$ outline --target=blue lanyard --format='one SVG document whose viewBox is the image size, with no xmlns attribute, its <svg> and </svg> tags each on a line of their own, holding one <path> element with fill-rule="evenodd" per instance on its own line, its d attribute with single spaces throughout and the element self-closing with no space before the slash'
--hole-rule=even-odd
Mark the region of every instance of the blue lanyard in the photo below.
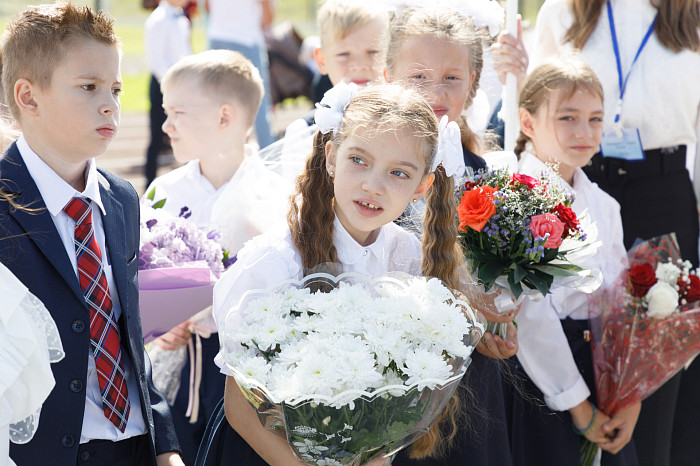
<svg viewBox="0 0 700 466">
<path fill-rule="evenodd" d="M 619 81 L 620 95 L 615 117 L 615 123 L 619 122 L 622 105 L 622 100 L 625 92 L 628 79 L 637 60 L 652 34 L 659 13 L 657 13 L 641 43 L 628 72 L 623 80 L 623 76 L 620 54 L 615 27 L 612 8 L 609 0 L 606 3 L 612 39 L 616 61 Z"/>
</svg>

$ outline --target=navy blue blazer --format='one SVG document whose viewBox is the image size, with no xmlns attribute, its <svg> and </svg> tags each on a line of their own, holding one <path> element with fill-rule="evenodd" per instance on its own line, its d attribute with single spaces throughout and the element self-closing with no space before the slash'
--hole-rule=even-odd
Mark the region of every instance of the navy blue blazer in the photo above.
<svg viewBox="0 0 700 466">
<path fill-rule="evenodd" d="M 89 311 L 69 258 L 45 204 L 19 153 L 15 142 L 0 158 L 0 188 L 14 195 L 14 201 L 20 205 L 40 210 L 35 212 L 14 208 L 4 199 L 0 203 L 0 260 L 43 302 L 57 324 L 65 353 L 64 360 L 51 365 L 56 384 L 42 408 L 38 429 L 32 441 L 24 445 L 11 444 L 10 456 L 19 466 L 45 464 L 76 465 L 86 396 L 85 389 L 89 346 Z M 106 211 L 104 219 L 105 236 L 122 313 L 119 321 L 122 349 L 127 351 L 132 363 L 132 373 L 137 379 L 143 415 L 150 439 L 154 461 L 157 454 L 180 450 L 167 403 L 152 383 L 150 361 L 145 353 L 138 302 L 139 207 L 137 193 L 128 182 L 106 171 L 98 170 L 101 198 Z"/>
</svg>

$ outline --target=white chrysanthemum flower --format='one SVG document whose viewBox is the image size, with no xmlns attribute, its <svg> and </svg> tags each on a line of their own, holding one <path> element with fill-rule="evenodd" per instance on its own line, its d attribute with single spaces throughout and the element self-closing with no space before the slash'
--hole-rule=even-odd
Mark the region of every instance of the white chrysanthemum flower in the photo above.
<svg viewBox="0 0 700 466">
<path fill-rule="evenodd" d="M 271 368 L 270 364 L 262 357 L 255 356 L 255 357 L 241 357 L 236 364 L 238 371 L 246 377 L 266 385 L 267 379 L 267 375 Z"/>
<path fill-rule="evenodd" d="M 383 386 L 389 386 L 393 385 L 404 386 L 404 380 L 397 372 L 392 369 L 388 369 L 384 375 Z M 399 396 L 404 395 L 405 391 L 401 389 L 394 389 L 387 392 L 392 396 Z"/>
<path fill-rule="evenodd" d="M 648 306 L 647 315 L 652 318 L 659 319 L 665 318 L 674 312 L 678 306 L 679 292 L 666 282 L 660 281 L 650 288 L 646 296 Z"/>
<path fill-rule="evenodd" d="M 370 388 L 375 388 L 380 387 L 383 379 L 382 375 L 377 371 L 374 357 L 367 346 L 363 345 L 365 347 L 357 351 L 345 351 L 344 358 L 339 361 L 339 366 L 340 382 L 346 390 L 362 390 L 366 391 Z"/>
<path fill-rule="evenodd" d="M 430 379 L 447 380 L 452 374 L 452 369 L 444 359 L 442 355 L 438 354 L 420 348 L 413 351 L 409 351 L 406 356 L 403 370 L 408 376 L 407 385 L 417 384 L 418 391 L 426 387 L 431 388 L 435 386 L 435 381 L 427 381 Z"/>
</svg>

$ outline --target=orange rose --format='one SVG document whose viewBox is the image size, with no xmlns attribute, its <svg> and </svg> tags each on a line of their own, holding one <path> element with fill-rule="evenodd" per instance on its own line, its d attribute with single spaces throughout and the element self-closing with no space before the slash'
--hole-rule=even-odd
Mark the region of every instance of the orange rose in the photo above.
<svg viewBox="0 0 700 466">
<path fill-rule="evenodd" d="M 480 232 L 492 216 L 496 214 L 496 208 L 493 202 L 494 193 L 497 189 L 489 186 L 483 186 L 464 192 L 460 204 L 457 209 L 460 223 L 459 228 L 462 231 L 467 231 L 467 227 Z"/>
</svg>

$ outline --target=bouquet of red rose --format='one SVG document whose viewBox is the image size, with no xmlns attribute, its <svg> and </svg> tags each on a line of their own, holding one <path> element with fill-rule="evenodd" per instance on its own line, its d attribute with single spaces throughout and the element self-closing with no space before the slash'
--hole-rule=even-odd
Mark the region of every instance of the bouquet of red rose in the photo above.
<svg viewBox="0 0 700 466">
<path fill-rule="evenodd" d="M 497 298 L 496 303 L 501 311 L 513 309 L 510 294 L 516 299 L 525 294 L 537 299 L 547 294 L 554 285 L 568 286 L 588 292 L 595 290 L 602 280 L 599 272 L 586 270 L 575 264 L 576 260 L 594 253 L 599 243 L 594 243 L 592 237 L 588 237 L 570 205 L 573 201 L 572 193 L 561 188 L 554 172 L 537 179 L 523 174 L 512 174 L 505 168 L 478 172 L 458 190 L 459 231 L 465 256 L 471 271 L 487 292 L 496 286 L 510 291 L 505 296 Z"/>
<path fill-rule="evenodd" d="M 652 394 L 700 352 L 700 278 L 689 262 L 681 260 L 675 234 L 669 234 L 640 243 L 628 252 L 629 267 L 618 280 L 618 285 L 611 290 L 604 290 L 591 297 L 590 319 L 592 334 L 594 367 L 598 407 L 612 417 L 621 409 L 644 399 Z M 597 445 L 591 444 L 590 449 L 594 455 Z"/>
</svg>

